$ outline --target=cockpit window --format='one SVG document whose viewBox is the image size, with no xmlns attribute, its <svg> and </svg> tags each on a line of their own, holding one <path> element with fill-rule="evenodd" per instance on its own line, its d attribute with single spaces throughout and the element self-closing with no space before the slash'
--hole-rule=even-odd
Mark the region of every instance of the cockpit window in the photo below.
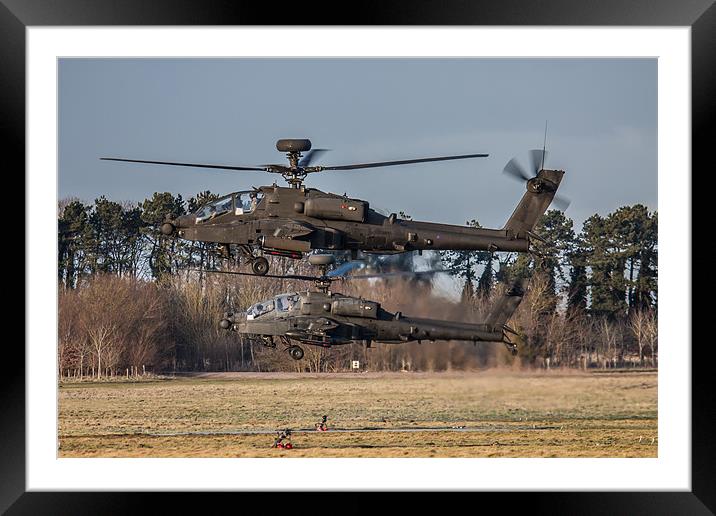
<svg viewBox="0 0 716 516">
<path fill-rule="evenodd" d="M 273 299 L 268 301 L 260 302 L 253 305 L 247 310 L 247 319 L 250 320 L 261 316 L 274 310 L 275 307 Z"/>
<path fill-rule="evenodd" d="M 196 221 L 197 223 L 212 219 L 216 217 L 232 210 L 233 204 L 233 195 L 229 195 L 205 205 L 196 212 Z"/>
<path fill-rule="evenodd" d="M 284 295 L 280 295 L 275 298 L 276 303 L 276 307 L 278 311 L 285 312 L 290 311 L 299 300 L 299 294 L 286 294 Z"/>
<path fill-rule="evenodd" d="M 207 204 L 203 206 L 195 212 L 196 218 L 196 223 L 200 223 L 204 221 L 209 220 L 233 210 L 235 215 L 247 214 L 253 212 L 262 200 L 264 195 L 262 191 L 245 191 L 237 192 Z"/>
<path fill-rule="evenodd" d="M 236 213 L 238 215 L 250 213 L 254 211 L 263 197 L 263 192 L 247 191 L 245 192 L 237 192 L 235 195 L 236 203 L 235 201 Z"/>
<path fill-rule="evenodd" d="M 297 294 L 285 294 L 274 297 L 274 299 L 260 302 L 249 307 L 246 312 L 248 321 L 262 316 L 275 310 L 279 312 L 289 312 L 299 302 L 300 296 Z"/>
</svg>

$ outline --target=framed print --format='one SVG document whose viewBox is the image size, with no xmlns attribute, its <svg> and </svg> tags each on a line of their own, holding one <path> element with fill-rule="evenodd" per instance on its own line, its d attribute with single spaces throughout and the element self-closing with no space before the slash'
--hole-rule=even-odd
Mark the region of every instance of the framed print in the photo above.
<svg viewBox="0 0 716 516">
<path fill-rule="evenodd" d="M 712 119 L 714 7 L 707 0 L 684 6 L 671 2 L 547 3 L 422 3 L 409 9 L 395 1 L 362 7 L 348 20 L 319 8 L 271 12 L 258 4 L 154 3 L 4 2 L 0 5 L 3 125 L 14 170 L 26 170 L 26 349 L 9 358 L 3 393 L 3 467 L 0 506 L 9 513 L 130 511 L 137 491 L 506 491 L 533 510 L 594 513 L 710 513 L 715 510 L 713 450 L 707 420 L 714 397 L 704 346 L 691 345 L 691 164 L 703 162 Z M 417 284 L 371 282 L 368 288 L 342 286 L 358 256 L 378 275 L 410 275 Z M 563 240 L 559 264 L 533 250 Z M 420 289 L 442 272 L 447 299 Z M 490 177 L 490 169 L 520 178 L 527 192 Z M 334 272 L 315 248 L 346 253 Z M 390 268 L 373 255 L 406 256 L 414 261 Z M 494 347 L 464 346 L 460 342 L 498 341 Z M 392 173 L 407 164 L 416 168 L 413 176 Z M 529 271 L 531 284 L 522 289 L 520 271 Z M 300 268 L 306 254 L 316 269 Z"/>
</svg>

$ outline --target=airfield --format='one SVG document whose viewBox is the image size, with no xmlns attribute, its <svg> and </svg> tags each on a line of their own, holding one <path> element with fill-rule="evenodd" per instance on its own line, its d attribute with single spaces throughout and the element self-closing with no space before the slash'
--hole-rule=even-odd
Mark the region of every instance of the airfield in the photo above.
<svg viewBox="0 0 716 516">
<path fill-rule="evenodd" d="M 58 457 L 657 457 L 657 372 L 520 372 L 508 370 L 489 370 L 484 372 L 295 374 L 291 373 L 208 373 L 182 377 L 94 382 L 62 382 L 59 387 Z M 271 448 L 278 429 L 293 429 L 291 450 Z M 315 426 L 327 414 L 329 431 L 317 432 Z"/>
</svg>

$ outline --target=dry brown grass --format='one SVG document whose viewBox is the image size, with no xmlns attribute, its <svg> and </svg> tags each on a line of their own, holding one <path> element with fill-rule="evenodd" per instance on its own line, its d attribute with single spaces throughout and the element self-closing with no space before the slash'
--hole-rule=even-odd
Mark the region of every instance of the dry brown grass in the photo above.
<svg viewBox="0 0 716 516">
<path fill-rule="evenodd" d="M 297 375 L 285 374 L 234 374 L 142 382 L 61 384 L 59 391 L 59 455 L 63 457 L 517 457 L 657 457 L 657 375 L 653 372 L 635 374 L 523 373 L 491 371 L 482 373 Z M 334 428 L 452 426 L 479 427 L 479 431 L 463 432 L 310 432 L 293 434 L 293 451 L 272 450 L 273 434 L 250 435 L 221 433 L 280 428 L 312 428 L 324 413 L 329 416 L 329 425 Z M 147 436 L 169 432 L 210 432 L 214 435 Z"/>
</svg>

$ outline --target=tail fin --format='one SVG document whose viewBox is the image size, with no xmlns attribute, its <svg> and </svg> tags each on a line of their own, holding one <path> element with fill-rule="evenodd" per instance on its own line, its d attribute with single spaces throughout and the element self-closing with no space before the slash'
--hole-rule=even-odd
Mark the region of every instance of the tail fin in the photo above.
<svg viewBox="0 0 716 516">
<path fill-rule="evenodd" d="M 486 325 L 494 331 L 502 331 L 503 327 L 514 313 L 519 305 L 524 295 L 523 281 L 516 281 L 495 304 L 488 316 L 486 320 Z"/>
<path fill-rule="evenodd" d="M 503 229 L 511 231 L 515 238 L 527 238 L 529 232 L 532 232 L 539 219 L 546 211 L 554 197 L 564 174 L 562 170 L 540 170 L 536 177 L 527 181 L 527 191 L 524 195 Z"/>
</svg>

